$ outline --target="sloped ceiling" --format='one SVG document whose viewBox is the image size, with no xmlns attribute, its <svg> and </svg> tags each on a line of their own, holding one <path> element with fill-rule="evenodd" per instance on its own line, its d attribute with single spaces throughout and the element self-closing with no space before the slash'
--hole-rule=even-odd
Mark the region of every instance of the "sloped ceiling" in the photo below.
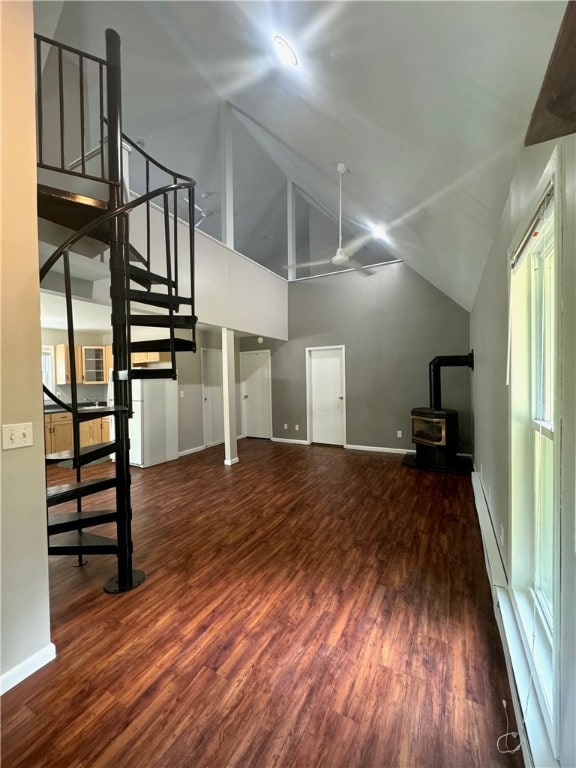
<svg viewBox="0 0 576 768">
<path fill-rule="evenodd" d="M 347 177 L 343 216 L 351 223 L 383 222 L 388 227 L 391 255 L 400 258 L 463 307 L 470 310 L 505 201 L 509 184 L 566 5 L 565 1 L 523 2 L 293 2 L 64 2 L 56 29 L 46 29 L 44 3 L 37 3 L 36 30 L 102 55 L 105 27 L 114 27 L 122 37 L 124 82 L 124 124 L 132 137 L 143 136 L 151 153 L 197 178 L 200 191 L 219 189 L 216 120 L 219 100 L 226 100 L 251 119 L 251 132 L 282 171 L 325 208 L 337 214 L 337 162 L 344 162 L 352 173 Z M 277 63 L 271 39 L 276 32 L 293 42 L 301 63 L 288 71 Z"/>
</svg>

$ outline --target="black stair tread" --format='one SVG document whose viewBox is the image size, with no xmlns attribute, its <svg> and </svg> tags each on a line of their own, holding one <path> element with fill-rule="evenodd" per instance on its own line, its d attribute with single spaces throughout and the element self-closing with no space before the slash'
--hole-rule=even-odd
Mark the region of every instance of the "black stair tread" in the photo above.
<svg viewBox="0 0 576 768">
<path fill-rule="evenodd" d="M 104 537 L 83 531 L 71 531 L 57 534 L 50 538 L 48 546 L 48 554 L 53 555 L 78 554 L 82 553 L 87 554 L 116 554 L 118 548 L 115 540 Z"/>
<path fill-rule="evenodd" d="M 166 328 L 171 326 L 171 319 L 169 315 L 151 315 L 129 315 L 129 322 L 131 326 L 161 327 Z M 172 319 L 174 328 L 183 329 L 193 329 L 197 321 L 197 317 L 192 315 L 173 315 Z"/>
<path fill-rule="evenodd" d="M 52 222 L 77 231 L 109 211 L 106 201 L 72 192 L 39 184 L 37 189 L 38 209 L 38 216 Z M 108 222 L 93 231 L 90 236 L 104 242 L 109 242 L 110 236 L 110 227 Z"/>
<path fill-rule="evenodd" d="M 49 513 L 48 518 L 48 534 L 52 535 L 60 533 L 112 522 L 116 522 L 117 514 L 116 510 L 83 510 L 79 513 L 75 512 L 61 513 Z"/>
<path fill-rule="evenodd" d="M 175 281 L 169 281 L 167 277 L 149 271 L 149 270 L 129 264 L 128 269 L 129 277 L 145 287 L 155 284 L 169 285 L 171 283 L 174 288 L 175 286 Z"/>
<path fill-rule="evenodd" d="M 130 350 L 132 353 L 137 352 L 171 352 L 170 339 L 168 338 L 153 340 L 145 340 L 131 343 Z M 193 341 L 176 337 L 174 340 L 174 345 L 175 351 L 195 351 L 196 344 Z"/>
<path fill-rule="evenodd" d="M 170 368 L 132 368 L 130 371 L 130 379 L 170 379 L 168 378 L 177 379 L 177 374 L 176 369 Z"/>
<path fill-rule="evenodd" d="M 131 301 L 144 303 L 162 307 L 172 306 L 175 310 L 181 304 L 192 305 L 192 298 L 166 294 L 162 293 L 133 290 L 132 289 L 127 291 L 128 297 Z"/>
<path fill-rule="evenodd" d="M 48 507 L 90 495 L 116 486 L 116 480 L 113 476 L 109 478 L 99 478 L 81 481 L 79 482 L 47 487 L 47 493 L 46 495 Z"/>
<path fill-rule="evenodd" d="M 116 451 L 118 447 L 116 441 L 110 441 L 101 443 L 94 444 L 80 448 L 80 466 L 84 465 L 89 462 L 105 456 L 110 455 Z M 56 463 L 68 460 L 75 461 L 74 450 L 65 450 L 46 455 L 45 460 L 48 464 Z"/>
</svg>

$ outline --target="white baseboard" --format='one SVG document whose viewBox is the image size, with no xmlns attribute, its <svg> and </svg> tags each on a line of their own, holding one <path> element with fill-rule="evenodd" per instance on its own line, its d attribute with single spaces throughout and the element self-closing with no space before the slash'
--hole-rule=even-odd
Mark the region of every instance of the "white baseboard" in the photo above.
<svg viewBox="0 0 576 768">
<path fill-rule="evenodd" d="M 305 445 L 310 445 L 310 442 L 306 440 L 296 439 L 292 439 L 272 437 L 271 439 L 273 442 L 286 443 L 298 444 Z"/>
<path fill-rule="evenodd" d="M 414 454 L 416 450 L 412 449 L 404 449 L 383 447 L 379 447 L 360 445 L 345 444 L 344 447 L 350 450 L 357 450 L 374 452 L 378 452 L 398 454 Z"/>
<path fill-rule="evenodd" d="M 471 479 L 474 493 L 475 501 L 481 532 L 487 570 L 491 586 L 508 589 L 508 578 L 503 564 L 487 502 L 483 489 L 481 477 L 477 472 L 471 472 Z"/>
<path fill-rule="evenodd" d="M 522 754 L 526 768 L 552 768 L 559 765 L 554 757 L 536 693 L 532 689 L 533 683 L 530 666 L 522 640 L 517 617 L 513 605 L 507 576 L 501 556 L 480 474 L 474 471 L 471 477 L 484 550 L 487 573 L 489 578 L 494 605 L 494 612 L 501 639 L 510 687 L 514 712 L 522 746 Z M 529 701 L 528 711 L 522 711 Z"/>
<path fill-rule="evenodd" d="M 224 460 L 224 464 L 228 466 L 231 466 L 239 462 L 239 458 L 237 457 L 236 457 L 232 459 L 226 459 Z"/>
<path fill-rule="evenodd" d="M 0 695 L 5 693 L 51 661 L 55 659 L 56 655 L 56 646 L 51 642 L 11 669 L 2 674 L 0 678 Z"/>
<path fill-rule="evenodd" d="M 201 445 L 201 446 L 196 447 L 179 452 L 178 456 L 181 457 L 188 455 L 205 450 L 206 446 L 205 445 Z"/>
</svg>

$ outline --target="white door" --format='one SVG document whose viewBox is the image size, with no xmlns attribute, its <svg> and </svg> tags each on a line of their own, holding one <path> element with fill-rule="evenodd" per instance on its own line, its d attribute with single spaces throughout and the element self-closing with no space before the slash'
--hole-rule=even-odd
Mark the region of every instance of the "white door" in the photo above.
<svg viewBox="0 0 576 768">
<path fill-rule="evenodd" d="M 204 441 L 205 446 L 217 445 L 224 441 L 223 418 L 223 395 L 222 372 L 222 350 L 202 349 L 202 383 L 203 405 Z"/>
<path fill-rule="evenodd" d="M 240 353 L 241 398 L 242 406 L 242 430 L 245 437 L 271 438 L 272 434 L 271 425 L 271 362 L 269 349 Z"/>
<path fill-rule="evenodd" d="M 308 440 L 312 442 L 340 445 L 345 445 L 345 400 L 344 347 L 307 348 L 307 366 Z"/>
</svg>

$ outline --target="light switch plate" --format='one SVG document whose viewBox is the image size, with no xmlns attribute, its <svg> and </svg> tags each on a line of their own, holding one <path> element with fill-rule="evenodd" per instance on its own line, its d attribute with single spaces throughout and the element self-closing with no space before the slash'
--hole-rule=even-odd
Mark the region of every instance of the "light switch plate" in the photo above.
<svg viewBox="0 0 576 768">
<path fill-rule="evenodd" d="M 30 446 L 33 446 L 33 430 L 32 423 L 21 423 L 19 424 L 14 424 L 2 425 L 2 448 L 5 450 Z"/>
</svg>

